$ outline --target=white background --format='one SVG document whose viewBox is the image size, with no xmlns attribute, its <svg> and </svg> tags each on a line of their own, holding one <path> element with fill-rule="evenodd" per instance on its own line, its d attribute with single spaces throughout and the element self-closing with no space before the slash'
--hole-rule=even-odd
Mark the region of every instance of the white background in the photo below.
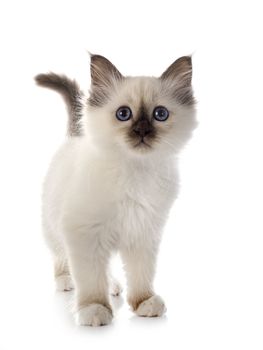
<svg viewBox="0 0 263 350">
<path fill-rule="evenodd" d="M 263 217 L 263 169 L 262 165 L 263 133 L 262 80 L 263 76 L 262 25 L 261 1 L 98 1 L 50 1 L 10 1 L 1 1 L 0 10 L 0 119 L 1 202 L 0 239 L 1 296 L 0 301 L 0 349 L 101 349 L 105 347 L 116 349 L 232 349 L 263 349 Z M 86 90 L 89 84 L 89 61 L 86 50 L 104 55 L 114 62 L 121 72 L 128 75 L 159 75 L 174 60 L 182 55 L 193 54 L 194 87 L 198 102 L 198 119 L 200 124 L 193 139 L 181 156 L 181 192 L 172 211 L 163 237 L 156 280 L 156 288 L 166 301 L 168 309 L 167 317 L 159 319 L 141 319 L 133 316 L 124 300 L 116 300 L 115 304 L 121 305 L 111 326 L 94 329 L 75 326 L 69 310 L 70 295 L 56 294 L 54 289 L 50 256 L 41 236 L 40 213 L 41 184 L 51 156 L 64 137 L 66 122 L 66 112 L 60 96 L 35 86 L 33 80 L 35 74 L 52 70 L 77 78 Z M 116 272 L 123 277 L 119 266 Z"/>
</svg>

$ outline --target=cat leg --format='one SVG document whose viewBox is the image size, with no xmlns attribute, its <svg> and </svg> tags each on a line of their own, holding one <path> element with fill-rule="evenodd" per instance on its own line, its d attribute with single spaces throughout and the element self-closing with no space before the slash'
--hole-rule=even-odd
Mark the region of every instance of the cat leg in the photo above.
<svg viewBox="0 0 263 350">
<path fill-rule="evenodd" d="M 161 316 L 166 312 L 166 308 L 164 302 L 161 297 L 155 294 L 153 287 L 153 283 L 157 252 L 157 247 L 152 244 L 145 244 L 145 242 L 137 242 L 136 245 L 122 249 L 121 254 L 126 272 L 128 285 L 128 302 L 133 310 L 138 316 L 151 317 Z"/>
<path fill-rule="evenodd" d="M 110 295 L 114 297 L 116 297 L 120 296 L 123 291 L 123 289 L 121 283 L 115 278 L 113 273 L 112 272 L 114 269 L 114 261 L 116 264 L 116 256 L 117 252 L 115 251 L 114 251 L 111 257 L 111 258 L 108 277 L 109 279 L 109 283 Z"/>
<path fill-rule="evenodd" d="M 110 295 L 114 296 L 115 297 L 120 296 L 120 295 L 123 291 L 123 289 L 119 281 L 114 277 L 110 274 L 109 281 L 110 279 Z"/>
<path fill-rule="evenodd" d="M 69 291 L 73 289 L 74 288 L 72 279 L 69 271 L 67 259 L 63 256 L 56 256 L 55 258 L 54 267 L 54 271 L 56 286 L 57 291 Z"/>
<path fill-rule="evenodd" d="M 73 283 L 70 274 L 63 244 L 61 237 L 54 232 L 54 231 L 50 229 L 48 223 L 47 225 L 46 220 L 43 220 L 43 229 L 44 237 L 53 257 L 54 265 L 54 275 L 56 287 L 57 291 L 69 291 L 73 289 Z"/>
<path fill-rule="evenodd" d="M 107 272 L 110 255 L 110 244 L 105 240 L 104 233 L 99 230 L 97 226 L 94 228 L 82 227 L 79 229 L 75 229 L 65 234 L 66 249 L 68 254 L 70 269 L 73 278 L 75 289 L 75 316 L 77 325 L 100 326 L 110 324 L 113 316 L 112 311 L 109 301 L 109 289 Z"/>
</svg>

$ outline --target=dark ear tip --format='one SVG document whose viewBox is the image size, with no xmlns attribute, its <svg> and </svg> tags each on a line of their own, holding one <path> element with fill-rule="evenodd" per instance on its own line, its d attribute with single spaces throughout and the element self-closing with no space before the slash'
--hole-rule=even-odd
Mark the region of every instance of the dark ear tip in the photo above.
<svg viewBox="0 0 263 350">
<path fill-rule="evenodd" d="M 192 67 L 192 56 L 190 55 L 186 56 L 183 56 L 181 57 L 176 61 L 187 64 Z"/>
<path fill-rule="evenodd" d="M 186 56 L 187 59 L 189 63 L 192 63 L 192 55 L 190 55 Z"/>
<path fill-rule="evenodd" d="M 89 53 L 91 59 L 96 58 L 96 56 L 99 56 L 96 54 L 94 54 L 90 52 Z"/>
<path fill-rule="evenodd" d="M 90 59 L 91 63 L 95 63 L 97 61 L 108 61 L 104 56 L 97 54 L 88 53 L 90 54 Z"/>
<path fill-rule="evenodd" d="M 190 65 L 192 66 L 192 55 L 188 55 L 190 56 L 186 56 L 189 64 Z"/>
<path fill-rule="evenodd" d="M 184 85 L 186 82 L 186 78 L 187 76 L 187 81 L 188 85 L 189 85 L 191 81 L 192 69 L 192 58 L 189 54 L 189 56 L 183 56 L 179 58 L 175 61 L 165 70 L 161 76 L 161 79 L 175 79 L 179 82 L 180 81 L 184 81 Z"/>
</svg>

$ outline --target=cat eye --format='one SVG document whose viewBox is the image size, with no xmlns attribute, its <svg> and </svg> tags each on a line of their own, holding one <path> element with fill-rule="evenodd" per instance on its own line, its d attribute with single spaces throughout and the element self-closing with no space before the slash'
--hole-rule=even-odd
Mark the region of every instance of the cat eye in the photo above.
<svg viewBox="0 0 263 350">
<path fill-rule="evenodd" d="M 155 108 L 153 112 L 153 117 L 158 121 L 164 121 L 168 119 L 169 115 L 169 113 L 167 109 L 166 108 L 162 106 L 159 106 Z"/>
<path fill-rule="evenodd" d="M 116 112 L 116 118 L 121 121 L 125 121 L 129 120 L 132 116 L 132 112 L 130 108 L 125 106 L 123 106 L 119 108 Z"/>
</svg>

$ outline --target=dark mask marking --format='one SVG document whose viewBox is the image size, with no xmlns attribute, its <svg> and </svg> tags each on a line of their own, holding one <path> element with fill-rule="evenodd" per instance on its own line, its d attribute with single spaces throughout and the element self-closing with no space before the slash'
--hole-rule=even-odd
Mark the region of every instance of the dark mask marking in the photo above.
<svg viewBox="0 0 263 350">
<path fill-rule="evenodd" d="M 146 145 L 147 146 L 151 146 L 151 142 L 155 139 L 156 135 L 156 129 L 152 123 L 152 118 L 148 116 L 148 115 L 144 106 L 142 106 L 139 111 L 137 115 L 137 117 L 133 122 L 128 133 L 128 137 L 133 146 L 136 147 L 140 145 L 141 143 Z"/>
</svg>

